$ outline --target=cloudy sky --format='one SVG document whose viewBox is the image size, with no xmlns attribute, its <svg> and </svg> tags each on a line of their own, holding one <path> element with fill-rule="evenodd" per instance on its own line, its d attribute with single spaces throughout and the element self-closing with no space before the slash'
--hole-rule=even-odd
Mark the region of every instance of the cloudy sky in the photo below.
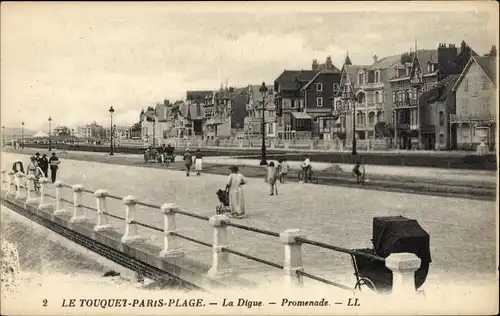
<svg viewBox="0 0 500 316">
<path fill-rule="evenodd" d="M 459 44 L 464 39 L 480 54 L 487 53 L 497 38 L 498 6 L 493 3 L 452 3 L 446 4 L 393 2 L 385 5 L 381 3 L 323 3 L 305 5 L 283 3 L 243 5 L 193 3 L 172 5 L 165 3 L 130 4 L 120 3 L 91 3 L 29 4 L 3 3 L 1 13 L 1 125 L 16 127 L 24 120 L 26 127 L 34 130 L 46 128 L 48 115 L 52 116 L 53 124 L 74 127 L 94 120 L 101 124 L 109 124 L 108 107 L 114 105 L 117 124 L 131 124 L 137 121 L 140 109 L 164 99 L 179 100 L 184 98 L 186 90 L 216 89 L 227 80 L 230 86 L 242 86 L 264 82 L 271 83 L 285 69 L 310 69 L 313 57 L 322 62 L 329 54 L 340 69 L 347 50 L 353 63 L 369 64 L 374 54 L 380 57 L 408 51 L 418 39 L 418 48 L 436 48 L 439 42 Z"/>
</svg>

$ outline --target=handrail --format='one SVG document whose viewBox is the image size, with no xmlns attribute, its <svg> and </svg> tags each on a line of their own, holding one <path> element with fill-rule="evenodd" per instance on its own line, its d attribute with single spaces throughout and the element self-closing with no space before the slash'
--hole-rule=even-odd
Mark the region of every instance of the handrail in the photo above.
<svg viewBox="0 0 500 316">
<path fill-rule="evenodd" d="M 224 247 L 220 249 L 224 252 L 227 252 L 241 257 L 255 261 L 261 263 L 271 266 L 281 269 L 285 268 L 283 266 L 283 265 L 278 264 L 262 259 L 249 255 L 243 253 Z"/>
<path fill-rule="evenodd" d="M 279 233 L 253 227 L 239 224 L 234 223 L 230 222 L 229 223 L 225 222 L 224 223 L 225 225 L 234 227 L 249 231 L 255 232 L 271 236 L 278 237 L 279 237 Z"/>
<path fill-rule="evenodd" d="M 298 237 L 296 240 L 304 244 L 307 244 L 317 246 L 323 248 L 332 250 L 349 254 L 354 255 L 358 255 L 362 256 L 378 261 L 385 262 L 385 258 L 384 258 L 366 253 L 361 252 L 356 250 L 335 246 L 321 242 L 316 241 L 305 238 Z"/>
<path fill-rule="evenodd" d="M 131 223 L 134 223 L 144 227 L 150 228 L 150 229 L 162 232 L 164 232 L 164 230 L 160 228 L 156 227 L 143 223 L 139 222 L 135 220 L 132 220 Z"/>
<path fill-rule="evenodd" d="M 356 290 L 352 288 L 351 288 L 333 281 L 328 280 L 311 274 L 303 271 L 302 270 L 298 270 L 296 273 L 314 280 L 327 284 L 331 285 L 353 292 Z"/>
<path fill-rule="evenodd" d="M 182 239 L 183 239 L 199 244 L 209 247 L 213 247 L 213 245 L 202 241 L 185 236 L 175 232 L 171 232 L 170 235 L 178 237 Z"/>
</svg>

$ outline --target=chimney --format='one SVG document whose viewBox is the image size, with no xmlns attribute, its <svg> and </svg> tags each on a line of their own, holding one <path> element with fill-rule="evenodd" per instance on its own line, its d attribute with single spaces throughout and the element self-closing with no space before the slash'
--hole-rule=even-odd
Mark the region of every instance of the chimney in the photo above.
<svg viewBox="0 0 500 316">
<path fill-rule="evenodd" d="M 331 69 L 333 68 L 331 56 L 327 56 L 326 61 L 326 67 L 327 69 Z"/>
<path fill-rule="evenodd" d="M 375 64 L 378 60 L 378 56 L 375 54 L 373 57 L 373 61 Z"/>
<path fill-rule="evenodd" d="M 317 59 L 313 59 L 312 64 L 312 70 L 314 71 L 318 70 L 319 66 Z"/>
</svg>

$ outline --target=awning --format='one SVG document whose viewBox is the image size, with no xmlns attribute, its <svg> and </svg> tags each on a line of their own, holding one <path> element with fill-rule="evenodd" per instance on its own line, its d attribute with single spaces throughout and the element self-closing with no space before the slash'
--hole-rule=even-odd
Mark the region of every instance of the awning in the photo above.
<svg viewBox="0 0 500 316">
<path fill-rule="evenodd" d="M 222 124 L 223 122 L 219 120 L 211 119 L 208 120 L 204 123 L 207 125 L 215 125 Z"/>
<path fill-rule="evenodd" d="M 296 119 L 312 119 L 307 113 L 303 112 L 292 112 L 293 117 Z"/>
</svg>

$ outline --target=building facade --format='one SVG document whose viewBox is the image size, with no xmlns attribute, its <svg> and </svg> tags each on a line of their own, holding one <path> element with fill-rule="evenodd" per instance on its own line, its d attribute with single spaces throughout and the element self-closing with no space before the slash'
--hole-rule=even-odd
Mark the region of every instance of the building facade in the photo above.
<svg viewBox="0 0 500 316">
<path fill-rule="evenodd" d="M 485 144 L 486 143 L 491 151 L 495 151 L 496 141 L 496 120 L 497 98 L 498 93 L 496 83 L 496 56 L 488 56 L 480 57 L 476 56 L 471 58 L 460 75 L 452 90 L 456 93 L 456 106 L 455 113 L 450 115 L 451 129 L 456 131 L 456 142 L 452 146 L 460 149 L 475 150 L 481 141 L 480 136 L 476 132 L 476 127 L 487 127 L 488 131 Z"/>
<path fill-rule="evenodd" d="M 76 135 L 83 138 L 90 139 L 100 139 L 105 137 L 105 130 L 103 126 L 99 125 L 94 121 L 92 123 L 84 126 L 77 127 L 77 130 Z"/>
<path fill-rule="evenodd" d="M 261 137 L 262 133 L 262 116 L 264 112 L 264 130 L 266 137 L 271 138 L 275 138 L 277 135 L 277 129 L 276 114 L 274 100 L 274 91 L 273 86 L 266 86 L 268 91 L 263 96 L 260 91 L 261 85 L 249 85 L 247 94 L 248 96 L 246 106 L 246 116 L 244 119 L 245 134 L 247 138 Z M 263 100 L 264 102 L 264 111 L 262 105 Z"/>
</svg>

